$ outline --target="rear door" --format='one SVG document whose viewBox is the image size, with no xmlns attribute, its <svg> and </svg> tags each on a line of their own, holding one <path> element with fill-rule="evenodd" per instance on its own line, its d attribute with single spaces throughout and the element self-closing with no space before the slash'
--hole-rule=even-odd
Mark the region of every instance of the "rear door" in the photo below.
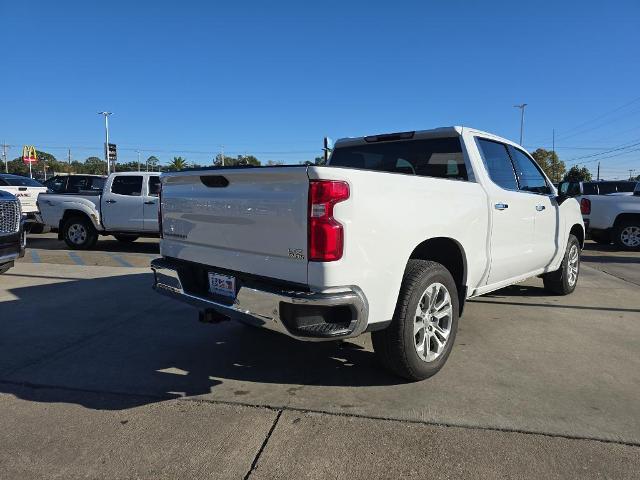
<svg viewBox="0 0 640 480">
<path fill-rule="evenodd" d="M 159 175 L 149 175 L 145 182 L 144 197 L 143 208 L 144 216 L 143 225 L 144 231 L 153 232 L 158 232 L 158 197 L 160 189 L 160 180 Z"/>
<path fill-rule="evenodd" d="M 143 197 L 142 193 L 143 185 L 143 175 L 114 175 L 108 183 L 101 201 L 101 208 L 104 226 L 107 230 L 116 231 L 142 231 L 144 222 Z"/>
<path fill-rule="evenodd" d="M 161 243 L 161 255 L 187 260 L 210 266 L 212 271 L 228 269 L 300 283 L 307 283 L 307 218 L 309 181 L 306 166 L 239 168 L 179 172 L 162 177 L 163 239 Z"/>
<path fill-rule="evenodd" d="M 515 172 L 507 145 L 490 139 L 476 138 L 484 164 L 492 183 L 487 185 L 491 222 L 491 240 L 490 244 L 491 264 L 487 284 L 496 284 L 533 271 L 537 264 L 534 251 L 534 228 L 535 208 L 529 197 L 519 191 Z"/>
</svg>

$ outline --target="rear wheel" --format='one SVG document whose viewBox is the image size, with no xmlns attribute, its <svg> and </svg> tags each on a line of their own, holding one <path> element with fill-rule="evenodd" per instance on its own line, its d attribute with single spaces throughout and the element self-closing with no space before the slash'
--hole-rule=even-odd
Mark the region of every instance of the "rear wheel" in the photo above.
<svg viewBox="0 0 640 480">
<path fill-rule="evenodd" d="M 620 248 L 626 250 L 640 250 L 640 220 L 624 220 L 614 227 L 613 239 L 615 244 Z"/>
<path fill-rule="evenodd" d="M 9 269 L 13 267 L 13 262 L 8 262 L 10 263 L 7 263 L 0 265 L 0 274 L 2 274 L 6 273 Z"/>
<path fill-rule="evenodd" d="M 68 218 L 63 227 L 63 237 L 67 245 L 72 249 L 84 250 L 93 248 L 97 242 L 98 235 L 93 225 L 88 218 L 79 216 Z"/>
<path fill-rule="evenodd" d="M 571 293 L 575 290 L 578 281 L 580 262 L 580 244 L 578 240 L 574 235 L 570 234 L 568 239 L 566 251 L 560 268 L 556 271 L 547 273 L 542 276 L 545 289 L 553 293 L 560 295 L 567 295 Z"/>
<path fill-rule="evenodd" d="M 136 235 L 119 234 L 113 236 L 119 241 L 125 243 L 131 243 L 135 241 L 140 237 Z"/>
<path fill-rule="evenodd" d="M 457 287 L 449 271 L 439 263 L 421 260 L 410 260 L 406 269 L 398 301 L 392 322 L 385 330 L 373 332 L 372 339 L 374 350 L 385 367 L 395 374 L 412 381 L 423 380 L 436 374 L 445 364 L 453 346 L 457 330 L 459 306 Z"/>
</svg>

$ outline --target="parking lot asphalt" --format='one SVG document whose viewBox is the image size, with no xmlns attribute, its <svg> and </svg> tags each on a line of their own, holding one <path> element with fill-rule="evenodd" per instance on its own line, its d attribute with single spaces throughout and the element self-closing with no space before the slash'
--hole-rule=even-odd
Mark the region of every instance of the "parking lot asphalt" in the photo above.
<svg viewBox="0 0 640 480">
<path fill-rule="evenodd" d="M 471 301 L 461 321 L 456 345 L 446 367 L 430 380 L 409 384 L 382 371 L 375 360 L 368 335 L 340 343 L 307 344 L 230 322 L 214 325 L 198 324 L 195 310 L 152 293 L 150 271 L 137 265 L 157 255 L 157 239 L 123 245 L 114 240 L 100 240 L 97 252 L 77 252 L 83 263 L 63 260 L 69 251 L 51 235 L 30 237 L 28 255 L 0 280 L 0 426 L 0 478 L 174 478 L 182 473 L 193 478 L 423 478 L 492 478 L 637 478 L 640 467 L 640 253 L 617 252 L 588 242 L 578 289 L 568 297 L 547 296 L 538 278 Z M 131 267 L 115 262 L 111 254 L 124 258 Z"/>
</svg>

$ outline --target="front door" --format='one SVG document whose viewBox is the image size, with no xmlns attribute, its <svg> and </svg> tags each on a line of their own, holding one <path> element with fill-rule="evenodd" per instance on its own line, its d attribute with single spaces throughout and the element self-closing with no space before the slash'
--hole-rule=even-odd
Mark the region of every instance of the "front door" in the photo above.
<svg viewBox="0 0 640 480">
<path fill-rule="evenodd" d="M 533 159 L 523 151 L 514 147 L 509 147 L 515 168 L 520 190 L 531 204 L 534 211 L 534 255 L 537 269 L 550 266 L 556 257 L 564 253 L 565 245 L 560 245 L 560 217 L 559 206 L 552 196 L 552 188 L 540 169 Z"/>
<path fill-rule="evenodd" d="M 118 175 L 111 178 L 113 180 L 106 190 L 101 201 L 102 215 L 105 228 L 112 231 L 134 231 L 138 232 L 143 230 L 143 217 L 144 219 L 142 190 L 143 186 L 143 175 Z"/>
</svg>

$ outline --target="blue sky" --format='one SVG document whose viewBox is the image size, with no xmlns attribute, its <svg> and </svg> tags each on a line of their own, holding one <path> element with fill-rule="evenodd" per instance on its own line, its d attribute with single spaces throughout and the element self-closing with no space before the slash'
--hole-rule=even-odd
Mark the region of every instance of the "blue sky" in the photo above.
<svg viewBox="0 0 640 480">
<path fill-rule="evenodd" d="M 323 136 L 340 137 L 459 124 L 472 126 L 518 140 L 520 115 L 513 104 L 528 102 L 524 143 L 529 149 L 551 145 L 552 129 L 556 128 L 557 150 L 563 160 L 585 161 L 592 168 L 600 157 L 605 176 L 624 176 L 630 167 L 640 174 L 640 152 L 631 147 L 604 154 L 608 150 L 640 142 L 640 7 L 638 1 L 522 2 L 507 1 L 323 2 L 70 1 L 46 2 L 0 0 L 0 141 L 13 145 L 9 157 L 16 158 L 25 142 L 64 158 L 69 145 L 74 159 L 102 153 L 103 121 L 95 112 L 111 110 L 111 139 L 118 144 L 120 161 L 134 160 L 138 148 L 144 157 L 154 153 L 165 163 L 175 154 L 200 163 L 209 163 L 222 144 L 227 154 L 254 154 L 262 160 L 301 161 L 319 155 Z"/>
</svg>

